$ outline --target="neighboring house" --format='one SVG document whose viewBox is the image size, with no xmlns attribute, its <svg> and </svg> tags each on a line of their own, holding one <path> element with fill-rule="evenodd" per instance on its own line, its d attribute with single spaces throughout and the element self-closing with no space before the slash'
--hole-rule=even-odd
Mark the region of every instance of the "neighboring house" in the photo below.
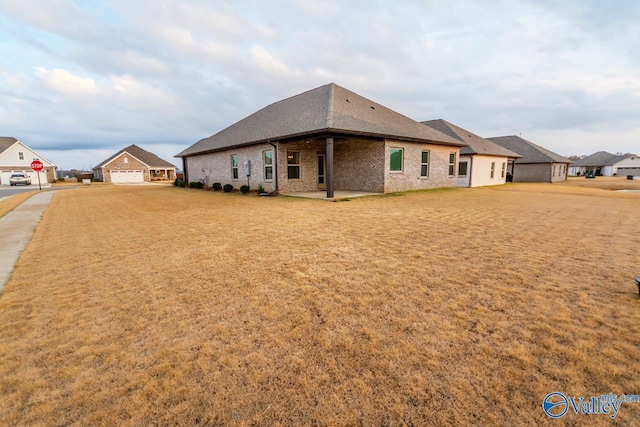
<svg viewBox="0 0 640 427">
<path fill-rule="evenodd" d="M 103 182 L 122 183 L 139 183 L 152 181 L 173 180 L 176 178 L 176 166 L 160 158 L 156 155 L 141 148 L 135 145 L 132 145 L 121 150 L 98 165 L 93 168 L 95 178 Z"/>
<path fill-rule="evenodd" d="M 504 184 L 512 173 L 506 166 L 522 156 L 518 154 L 442 119 L 421 122 L 422 123 L 469 145 L 461 148 L 458 171 L 458 187 L 472 187 L 496 185 Z"/>
<path fill-rule="evenodd" d="M 486 139 L 523 156 L 510 164 L 514 182 L 553 182 L 566 181 L 568 172 L 568 166 L 572 161 L 518 136 L 504 136 L 488 138 Z"/>
<path fill-rule="evenodd" d="M 622 176 L 631 175 L 640 176 L 640 156 L 628 153 L 621 155 L 615 155 L 602 150 L 574 162 L 569 168 L 569 175 L 574 176 L 583 176 L 588 173 L 600 176 L 614 176 L 618 175 Z"/>
<path fill-rule="evenodd" d="M 456 186 L 459 152 L 464 143 L 332 83 L 274 103 L 243 119 L 210 137 L 201 140 L 175 156 L 182 158 L 186 182 L 202 180 L 209 186 L 216 182 L 236 186 L 248 185 L 254 189 L 261 185 L 268 192 L 300 192 L 326 190 L 328 198 L 332 198 L 334 190 L 373 192 L 379 193 L 419 189 Z"/>
<path fill-rule="evenodd" d="M 12 173 L 24 173 L 31 177 L 31 183 L 37 185 L 39 176 L 41 184 L 49 183 L 55 181 L 57 166 L 42 156 L 22 142 L 12 137 L 0 137 L 0 185 L 10 185 L 9 180 Z M 32 170 L 30 164 L 35 160 L 39 160 L 44 164 L 44 169 L 38 173 Z"/>
</svg>

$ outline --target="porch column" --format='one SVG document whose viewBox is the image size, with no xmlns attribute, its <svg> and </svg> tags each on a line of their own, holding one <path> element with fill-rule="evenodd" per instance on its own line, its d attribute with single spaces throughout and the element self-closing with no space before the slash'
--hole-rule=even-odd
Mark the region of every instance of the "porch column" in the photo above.
<svg viewBox="0 0 640 427">
<path fill-rule="evenodd" d="M 327 198 L 334 198 L 333 175 L 334 146 L 334 138 L 330 137 L 326 139 L 326 184 Z"/>
</svg>

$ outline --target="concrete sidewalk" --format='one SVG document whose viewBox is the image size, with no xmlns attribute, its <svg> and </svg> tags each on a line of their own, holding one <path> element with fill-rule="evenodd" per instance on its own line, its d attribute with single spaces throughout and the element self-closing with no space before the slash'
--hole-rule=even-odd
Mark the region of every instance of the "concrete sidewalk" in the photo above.
<svg viewBox="0 0 640 427">
<path fill-rule="evenodd" d="M 9 279 L 13 271 L 15 265 L 20 255 L 29 243 L 37 225 L 50 202 L 55 191 L 44 191 L 32 196 L 20 205 L 0 219 L 0 294 Z"/>
</svg>

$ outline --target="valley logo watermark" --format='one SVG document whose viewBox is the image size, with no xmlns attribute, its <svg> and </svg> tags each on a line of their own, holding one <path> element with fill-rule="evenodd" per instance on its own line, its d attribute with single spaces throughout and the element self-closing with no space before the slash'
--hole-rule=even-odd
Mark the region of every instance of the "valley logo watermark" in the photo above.
<svg viewBox="0 0 640 427">
<path fill-rule="evenodd" d="M 640 403 L 640 395 L 627 395 L 623 394 L 619 396 L 612 394 L 593 396 L 589 398 L 581 397 L 568 397 L 564 394 L 559 392 L 552 392 L 545 397 L 542 403 L 542 407 L 547 416 L 555 419 L 563 417 L 567 412 L 572 411 L 576 414 L 591 415 L 608 415 L 612 418 L 616 418 L 623 403 Z"/>
</svg>

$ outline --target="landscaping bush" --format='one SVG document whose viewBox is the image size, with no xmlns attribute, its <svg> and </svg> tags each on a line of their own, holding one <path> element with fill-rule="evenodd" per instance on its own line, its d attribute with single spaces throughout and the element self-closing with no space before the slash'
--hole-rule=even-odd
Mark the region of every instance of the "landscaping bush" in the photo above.
<svg viewBox="0 0 640 427">
<path fill-rule="evenodd" d="M 244 194 L 248 193 L 250 191 L 250 187 L 247 185 L 243 185 L 240 187 L 240 191 Z"/>
<path fill-rule="evenodd" d="M 200 189 L 202 189 L 204 187 L 204 183 L 200 182 L 196 182 L 195 188 Z"/>
<path fill-rule="evenodd" d="M 174 186 L 180 187 L 184 187 L 185 184 L 184 183 L 183 179 L 179 178 L 176 178 L 174 181 Z"/>
<path fill-rule="evenodd" d="M 257 190 L 259 194 L 264 193 L 265 191 L 263 186 L 261 185 L 259 185 L 258 190 Z"/>
<path fill-rule="evenodd" d="M 222 189 L 222 184 L 218 182 L 214 182 L 212 186 L 213 190 L 218 191 Z"/>
<path fill-rule="evenodd" d="M 227 193 L 232 191 L 233 190 L 233 186 L 230 184 L 225 184 L 223 188 L 224 192 L 228 192 Z"/>
<path fill-rule="evenodd" d="M 197 182 L 191 181 L 193 182 L 189 182 L 189 188 L 196 188 Z"/>
</svg>

